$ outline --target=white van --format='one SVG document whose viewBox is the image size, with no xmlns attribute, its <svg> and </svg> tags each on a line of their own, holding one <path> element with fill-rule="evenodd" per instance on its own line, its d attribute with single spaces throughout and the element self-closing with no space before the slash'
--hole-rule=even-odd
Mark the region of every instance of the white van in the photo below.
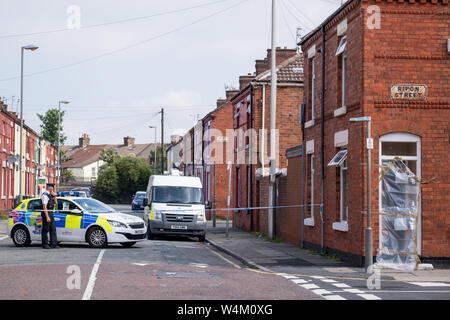
<svg viewBox="0 0 450 320">
<path fill-rule="evenodd" d="M 148 239 L 153 239 L 155 235 L 181 235 L 198 237 L 200 241 L 204 242 L 206 233 L 206 227 L 205 206 L 203 200 L 202 181 L 197 177 L 193 177 L 166 175 L 154 175 L 150 177 L 146 193 L 146 197 L 143 201 L 148 213 L 147 219 L 148 223 L 147 231 L 148 235 Z"/>
</svg>

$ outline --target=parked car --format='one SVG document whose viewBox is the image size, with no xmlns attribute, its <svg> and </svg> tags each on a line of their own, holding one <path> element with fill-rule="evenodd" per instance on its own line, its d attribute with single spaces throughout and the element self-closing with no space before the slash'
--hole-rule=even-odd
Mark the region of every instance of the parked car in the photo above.
<svg viewBox="0 0 450 320">
<path fill-rule="evenodd" d="M 154 175 L 150 177 L 144 201 L 144 207 L 148 205 L 150 208 L 148 218 L 148 225 L 147 229 L 148 235 L 148 239 L 153 239 L 155 235 L 176 235 L 193 236 L 198 237 L 201 242 L 205 241 L 206 229 L 205 206 L 203 199 L 202 183 L 198 177 L 172 176 L 168 175 L 164 176 L 158 175 Z"/>
<path fill-rule="evenodd" d="M 76 192 L 77 191 L 82 191 L 86 193 L 86 197 L 91 197 L 92 195 L 92 194 L 89 187 L 76 187 L 78 188 L 74 188 L 70 191 Z"/>
<path fill-rule="evenodd" d="M 137 191 L 132 200 L 131 209 L 134 210 L 143 210 L 144 208 L 143 204 L 143 200 L 146 196 L 146 192 L 144 191 Z"/>
<path fill-rule="evenodd" d="M 145 222 L 141 218 L 131 215 L 117 212 L 112 208 L 105 204 L 97 200 L 91 198 L 67 197 L 57 197 L 58 204 L 57 209 L 53 211 L 57 233 L 58 242 L 87 242 L 91 247 L 98 248 L 106 247 L 110 243 L 119 243 L 125 247 L 130 247 L 139 241 L 143 241 L 147 239 Z M 29 246 L 33 240 L 41 242 L 42 221 L 41 214 L 43 208 L 40 198 L 30 198 L 22 201 L 9 215 L 8 227 L 8 234 L 12 239 L 15 245 L 19 247 Z"/>
</svg>

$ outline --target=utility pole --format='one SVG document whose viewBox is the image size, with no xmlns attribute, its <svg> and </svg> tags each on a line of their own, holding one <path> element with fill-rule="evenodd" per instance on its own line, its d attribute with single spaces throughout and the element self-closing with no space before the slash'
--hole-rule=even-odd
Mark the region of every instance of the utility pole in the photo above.
<svg viewBox="0 0 450 320">
<path fill-rule="evenodd" d="M 162 108 L 161 111 L 161 173 L 163 176 L 164 172 L 164 108 Z"/>
<path fill-rule="evenodd" d="M 275 209 L 273 208 L 275 203 L 274 194 L 274 189 L 276 169 L 276 132 L 276 113 L 277 85 L 276 62 L 276 0 L 272 0 L 272 29 L 271 58 L 271 95 L 270 118 L 270 171 L 269 194 L 269 202 L 270 208 L 268 212 L 268 228 L 269 238 L 273 239 L 274 230 L 273 229 L 273 220 Z"/>
</svg>

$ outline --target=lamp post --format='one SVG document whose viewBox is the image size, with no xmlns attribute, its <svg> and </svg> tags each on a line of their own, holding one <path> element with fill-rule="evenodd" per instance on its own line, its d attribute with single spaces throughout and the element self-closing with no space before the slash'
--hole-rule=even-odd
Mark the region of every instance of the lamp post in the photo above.
<svg viewBox="0 0 450 320">
<path fill-rule="evenodd" d="M 19 201 L 20 203 L 23 199 L 22 190 L 22 165 L 23 149 L 22 151 L 23 145 L 23 69 L 24 51 L 27 50 L 34 51 L 38 49 L 38 47 L 33 45 L 27 45 L 29 46 L 25 46 L 21 47 L 21 80 L 20 107 L 20 148 L 19 171 Z"/>
<path fill-rule="evenodd" d="M 350 118 L 349 122 L 367 122 L 366 129 L 366 141 L 367 163 L 367 171 L 366 175 L 367 189 L 367 222 L 365 236 L 365 267 L 367 273 L 369 268 L 373 263 L 373 256 L 372 245 L 373 237 L 372 239 L 371 216 L 371 149 L 373 149 L 373 140 L 371 137 L 371 118 L 369 115 L 368 117 Z"/>
<path fill-rule="evenodd" d="M 58 140 L 57 155 L 58 159 L 57 160 L 58 165 L 57 182 L 57 192 L 61 191 L 60 190 L 60 186 L 61 166 L 60 147 L 60 132 L 61 112 L 61 104 L 69 104 L 69 102 L 67 101 L 59 101 L 58 106 L 58 137 L 57 142 Z"/>
<path fill-rule="evenodd" d="M 149 126 L 149 128 L 151 128 L 155 129 L 154 144 L 154 157 L 153 170 L 153 174 L 155 174 L 155 172 L 156 166 L 155 168 L 156 162 L 156 158 L 157 160 L 156 155 L 157 151 L 156 144 L 156 131 L 157 127 L 155 126 Z"/>
</svg>

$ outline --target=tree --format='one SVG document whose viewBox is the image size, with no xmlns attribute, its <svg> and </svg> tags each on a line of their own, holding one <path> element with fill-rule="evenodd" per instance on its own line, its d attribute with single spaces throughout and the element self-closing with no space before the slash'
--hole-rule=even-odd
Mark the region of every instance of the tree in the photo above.
<svg viewBox="0 0 450 320">
<path fill-rule="evenodd" d="M 120 157 L 117 152 L 112 149 L 108 149 L 110 150 L 101 150 L 100 158 L 99 159 L 103 161 L 104 161 L 106 166 L 111 166 L 114 162 L 116 160 Z"/>
<path fill-rule="evenodd" d="M 150 156 L 150 165 L 152 169 L 152 175 L 153 174 L 160 174 L 162 173 L 161 168 L 161 148 L 159 145 L 156 150 L 156 164 L 155 161 L 155 154 L 154 150 L 151 150 L 150 153 L 149 158 Z M 167 165 L 166 162 L 165 160 L 163 170 L 166 170 Z M 153 169 L 154 167 L 155 169 L 154 171 Z"/>
<path fill-rule="evenodd" d="M 136 191 L 146 191 L 149 178 L 152 172 L 150 167 L 144 159 L 131 156 L 121 157 L 111 152 L 105 152 L 104 154 L 105 164 L 101 167 L 95 189 L 95 197 L 102 201 L 113 203 L 130 203 L 132 197 Z"/>
<path fill-rule="evenodd" d="M 38 117 L 42 122 L 40 126 L 41 128 L 41 133 L 43 137 L 51 143 L 55 145 L 58 143 L 58 126 L 59 116 L 61 117 L 60 122 L 60 145 L 63 145 L 67 138 L 63 133 L 63 129 L 62 124 L 65 111 L 59 112 L 58 108 L 53 108 L 48 110 L 44 115 L 37 114 Z"/>
</svg>

